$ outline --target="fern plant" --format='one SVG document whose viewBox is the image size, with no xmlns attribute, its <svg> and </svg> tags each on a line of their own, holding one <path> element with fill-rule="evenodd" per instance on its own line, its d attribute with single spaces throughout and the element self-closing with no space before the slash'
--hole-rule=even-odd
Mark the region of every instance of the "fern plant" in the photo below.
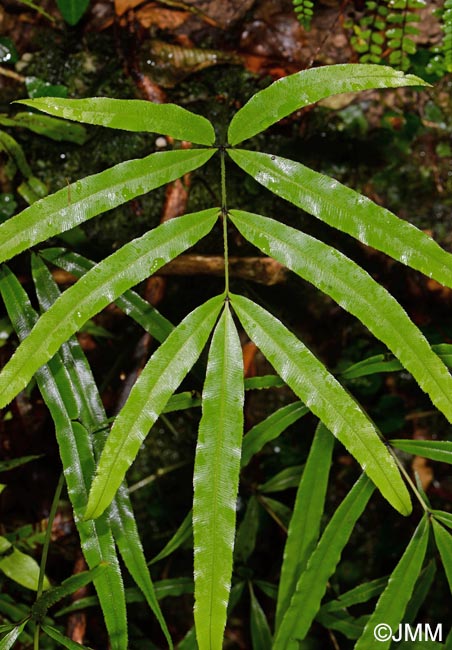
<svg viewBox="0 0 452 650">
<path fill-rule="evenodd" d="M 174 105 L 156 105 L 138 100 L 38 98 L 21 103 L 61 118 L 118 129 L 156 132 L 192 142 L 199 147 L 154 153 L 142 159 L 128 161 L 82 180 L 38 201 L 0 226 L 0 259 L 1 263 L 118 205 L 183 176 L 217 155 L 221 182 L 221 205 L 166 222 L 127 244 L 98 264 L 59 249 L 47 249 L 32 257 L 32 271 L 42 315 L 36 314 L 17 279 L 5 265 L 1 268 L 0 289 L 11 320 L 23 341 L 0 374 L 0 407 L 4 407 L 35 377 L 54 419 L 66 481 L 85 555 L 91 572 L 105 560 L 108 566 L 93 577 L 114 650 L 125 650 L 127 643 L 125 599 L 115 541 L 124 561 L 172 645 L 147 568 L 124 481 L 126 473 L 155 422 L 162 412 L 193 405 L 192 396 L 175 392 L 210 340 L 194 472 L 193 503 L 195 622 L 197 644 L 200 650 L 219 650 L 222 646 L 230 590 L 236 523 L 236 502 L 241 468 L 292 419 L 310 411 L 321 420 L 300 483 L 289 529 L 277 600 L 273 641 L 251 584 L 252 636 L 277 650 L 295 650 L 315 619 L 329 621 L 332 615 L 320 605 L 330 579 L 356 523 L 376 487 L 397 511 L 408 516 L 412 507 L 399 460 L 359 404 L 298 337 L 262 306 L 230 291 L 228 268 L 228 224 L 232 224 L 248 241 L 321 290 L 356 317 L 395 355 L 448 420 L 452 422 L 452 383 L 445 349 L 435 352 L 398 302 L 361 267 L 331 246 L 271 218 L 228 206 L 226 158 L 267 189 L 326 223 L 452 288 L 452 258 L 426 234 L 349 188 L 297 162 L 237 146 L 299 109 L 334 94 L 376 88 L 426 85 L 419 78 L 376 65 L 331 65 L 294 74 L 257 93 L 232 118 L 226 142 L 215 143 L 215 130 L 207 119 Z M 74 336 L 85 322 L 113 301 L 161 341 L 140 376 L 107 436 L 106 416 L 86 360 Z M 205 236 L 218 224 L 222 227 L 225 259 L 225 290 L 194 309 L 175 328 L 164 318 L 130 289 Z M 375 624 L 384 621 L 394 628 L 400 623 L 423 566 L 431 522 L 450 582 L 452 538 L 442 525 L 451 525 L 447 514 L 434 512 L 410 482 L 426 513 L 387 585 L 369 591 L 381 594 L 374 614 L 363 627 L 355 648 L 368 650 Z M 334 435 L 356 459 L 365 471 L 319 536 Z M 242 440 L 244 392 L 251 385 L 271 385 L 283 380 L 301 401 L 270 416 L 271 422 L 250 431 Z M 240 342 L 235 317 L 281 377 L 245 383 Z M 62 266 L 81 278 L 60 296 L 45 261 Z M 423 445 L 423 454 L 450 457 L 450 442 Z M 2 648 L 9 648 L 19 634 L 17 626 L 3 639 Z M 354 371 L 366 374 L 377 362 L 373 359 Z M 180 647 L 196 647 L 192 631 Z M 179 539 L 191 528 L 187 518 Z M 389 648 L 391 639 L 378 647 Z"/>
<path fill-rule="evenodd" d="M 410 66 L 409 55 L 416 53 L 416 46 L 412 37 L 420 33 L 415 24 L 420 21 L 418 10 L 426 5 L 422 0 L 367 0 L 365 13 L 359 22 L 353 25 L 353 35 L 350 42 L 359 56 L 361 63 L 379 63 L 388 57 L 389 63 L 404 70 Z"/>
<path fill-rule="evenodd" d="M 313 16 L 313 10 L 314 4 L 313 0 L 293 0 L 293 4 L 294 10 L 298 20 L 303 27 L 307 30 L 309 30 L 311 25 L 311 21 Z"/>
<path fill-rule="evenodd" d="M 452 72 L 452 4 L 451 0 L 444 0 L 444 6 L 436 11 L 441 23 L 443 34 L 442 43 L 433 49 L 434 55 L 428 64 L 427 71 L 434 74 L 439 75 Z"/>
</svg>

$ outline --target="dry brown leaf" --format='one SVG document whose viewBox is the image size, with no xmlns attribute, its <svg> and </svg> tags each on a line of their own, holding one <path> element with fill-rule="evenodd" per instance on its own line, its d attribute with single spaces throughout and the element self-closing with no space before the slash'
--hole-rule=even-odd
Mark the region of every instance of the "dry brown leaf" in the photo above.
<svg viewBox="0 0 452 650">
<path fill-rule="evenodd" d="M 115 3 L 115 12 L 117 16 L 121 16 L 129 10 L 134 8 L 139 5 L 142 4 L 143 0 L 115 0 L 114 5 Z"/>
<path fill-rule="evenodd" d="M 189 12 L 169 9 L 163 9 L 152 3 L 151 3 L 136 12 L 136 17 L 142 26 L 146 28 L 153 26 L 155 26 L 163 30 L 173 30 L 183 25 L 190 15 Z"/>
</svg>

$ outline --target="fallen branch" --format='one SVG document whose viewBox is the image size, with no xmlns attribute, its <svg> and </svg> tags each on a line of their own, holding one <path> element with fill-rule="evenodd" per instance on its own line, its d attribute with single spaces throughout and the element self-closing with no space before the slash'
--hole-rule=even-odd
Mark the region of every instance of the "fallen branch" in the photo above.
<svg viewBox="0 0 452 650">
<path fill-rule="evenodd" d="M 283 283 L 287 280 L 288 269 L 270 257 L 229 257 L 229 272 L 232 277 L 240 278 L 269 286 Z M 224 276 L 224 258 L 220 256 L 209 256 L 186 254 L 178 257 L 162 267 L 156 275 L 163 276 L 184 276 L 205 275 Z M 58 284 L 73 284 L 76 280 L 75 276 L 62 270 L 58 269 L 52 272 L 53 277 Z"/>
</svg>

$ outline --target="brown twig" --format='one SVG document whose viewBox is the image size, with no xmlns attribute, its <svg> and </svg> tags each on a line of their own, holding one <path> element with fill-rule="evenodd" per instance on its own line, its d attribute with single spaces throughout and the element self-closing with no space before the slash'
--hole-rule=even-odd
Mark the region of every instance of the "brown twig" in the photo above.
<svg viewBox="0 0 452 650">
<path fill-rule="evenodd" d="M 9 69 L 2 66 L 0 66 L 0 75 L 11 78 L 20 83 L 25 83 L 25 77 L 19 74 L 14 71 Z"/>
</svg>

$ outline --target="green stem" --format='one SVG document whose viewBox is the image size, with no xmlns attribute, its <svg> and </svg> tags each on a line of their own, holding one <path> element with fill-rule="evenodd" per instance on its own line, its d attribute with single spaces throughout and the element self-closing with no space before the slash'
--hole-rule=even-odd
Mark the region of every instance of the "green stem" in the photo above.
<svg viewBox="0 0 452 650">
<path fill-rule="evenodd" d="M 393 449 L 389 445 L 389 450 L 396 462 L 400 470 L 413 491 L 416 497 L 420 503 L 422 507 L 427 514 L 429 513 L 429 508 L 422 497 L 422 496 L 411 478 L 409 474 Z"/>
<path fill-rule="evenodd" d="M 41 559 L 37 590 L 36 601 L 40 598 L 43 592 L 45 573 L 51 537 L 53 523 L 56 513 L 62 490 L 64 483 L 64 474 L 61 473 L 55 492 L 48 519 L 44 542 Z M 40 625 L 36 623 L 34 638 L 34 650 L 39 650 L 39 645 Z"/>
<path fill-rule="evenodd" d="M 229 261 L 228 248 L 227 225 L 227 217 L 228 213 L 227 206 L 226 181 L 225 162 L 225 151 L 224 147 L 220 149 L 221 159 L 221 208 L 223 224 L 223 237 L 224 251 L 225 273 L 225 292 L 227 297 L 229 293 Z"/>
<path fill-rule="evenodd" d="M 169 473 L 189 464 L 189 461 L 180 461 L 174 464 L 163 468 L 159 468 L 155 473 L 147 476 L 136 483 L 130 486 L 128 490 L 130 494 L 148 485 L 156 480 L 161 477 Z"/>
</svg>

